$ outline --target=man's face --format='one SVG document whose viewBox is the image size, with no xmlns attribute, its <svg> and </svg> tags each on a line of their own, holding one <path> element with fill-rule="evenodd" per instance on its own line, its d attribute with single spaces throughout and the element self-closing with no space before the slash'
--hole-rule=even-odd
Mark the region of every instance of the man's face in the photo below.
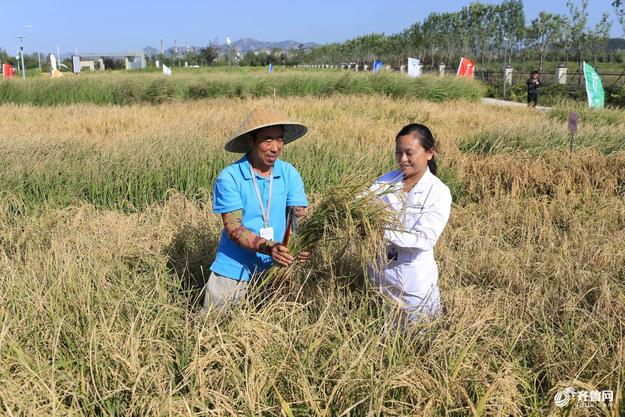
<svg viewBox="0 0 625 417">
<path fill-rule="evenodd" d="M 270 126 L 257 131 L 254 139 L 249 141 L 250 147 L 250 157 L 254 160 L 266 166 L 273 166 L 282 151 L 284 144 L 284 128 L 281 126 Z"/>
</svg>

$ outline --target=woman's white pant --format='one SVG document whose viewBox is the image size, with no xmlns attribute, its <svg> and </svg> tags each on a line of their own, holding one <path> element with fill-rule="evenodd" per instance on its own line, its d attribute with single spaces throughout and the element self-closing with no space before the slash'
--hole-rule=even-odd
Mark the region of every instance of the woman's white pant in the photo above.
<svg viewBox="0 0 625 417">
<path fill-rule="evenodd" d="M 383 295 L 393 300 L 406 313 L 408 320 L 413 321 L 421 319 L 425 316 L 432 317 L 437 315 L 441 309 L 439 288 L 436 281 L 432 282 L 419 282 L 418 277 L 404 274 L 398 274 L 396 269 L 385 269 L 382 274 L 371 273 L 374 282 L 374 286 L 378 288 Z"/>
</svg>

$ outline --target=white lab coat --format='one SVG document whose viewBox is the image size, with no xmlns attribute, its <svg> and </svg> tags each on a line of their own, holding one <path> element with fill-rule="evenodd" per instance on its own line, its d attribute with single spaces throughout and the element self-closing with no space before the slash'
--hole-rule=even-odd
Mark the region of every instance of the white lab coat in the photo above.
<svg viewBox="0 0 625 417">
<path fill-rule="evenodd" d="M 372 271 L 374 283 L 383 293 L 398 302 L 411 319 L 416 319 L 423 314 L 436 315 L 440 309 L 438 281 L 438 268 L 434 258 L 433 249 L 447 222 L 450 214 L 452 198 L 448 187 L 428 170 L 408 194 L 402 191 L 402 173 L 398 170 L 390 172 L 377 179 L 372 188 L 373 192 L 387 189 L 391 191 L 383 194 L 379 197 L 397 214 L 399 222 L 399 230 L 387 230 L 384 235 L 388 245 L 388 252 L 392 254 L 396 253 L 396 260 L 383 260 L 380 265 L 382 274 Z"/>
</svg>

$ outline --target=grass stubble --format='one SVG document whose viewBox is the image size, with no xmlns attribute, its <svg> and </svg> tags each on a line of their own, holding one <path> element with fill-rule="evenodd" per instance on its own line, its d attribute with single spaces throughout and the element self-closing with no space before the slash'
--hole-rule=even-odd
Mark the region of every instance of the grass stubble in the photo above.
<svg viewBox="0 0 625 417">
<path fill-rule="evenodd" d="M 2 108 L 0 167 L 0 409 L 4 415 L 386 415 L 476 416 L 623 415 L 625 278 L 625 162 L 622 149 L 603 152 L 596 143 L 580 142 L 570 160 L 567 149 L 551 141 L 537 151 L 532 131 L 514 146 L 492 152 L 464 146 L 471 138 L 493 129 L 564 131 L 560 117 L 528 111 L 492 108 L 468 102 L 436 103 L 378 97 L 276 98 L 275 106 L 311 126 L 310 135 L 286 148 L 285 157 L 301 171 L 314 203 L 347 175 L 373 168 L 379 175 L 392 167 L 393 136 L 406 123 L 417 120 L 431 127 L 440 142 L 441 176 L 452 185 L 455 201 L 449 223 L 436 248 L 445 314 L 404 337 L 385 331 L 385 313 L 375 293 L 361 286 L 341 285 L 342 278 L 360 278 L 362 271 L 352 250 L 338 256 L 336 247 L 318 250 L 305 274 L 323 276 L 315 291 L 276 296 L 260 304 L 245 304 L 227 314 L 199 316 L 194 309 L 198 286 L 206 278 L 220 229 L 219 218 L 210 212 L 210 187 L 216 173 L 236 156 L 223 154 L 218 147 L 253 104 L 274 105 L 273 100 L 217 100 L 130 107 L 82 105 L 52 108 L 6 105 Z M 567 387 L 615 391 L 614 408 L 557 410 L 552 400 L 556 390 Z M 616 143 L 624 125 L 600 122 L 581 124 L 582 135 L 605 134 Z"/>
</svg>

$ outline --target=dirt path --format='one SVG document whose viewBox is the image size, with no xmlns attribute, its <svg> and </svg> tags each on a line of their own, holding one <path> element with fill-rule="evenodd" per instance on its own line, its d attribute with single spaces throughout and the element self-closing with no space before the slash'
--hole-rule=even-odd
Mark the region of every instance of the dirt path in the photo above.
<svg viewBox="0 0 625 417">
<path fill-rule="evenodd" d="M 514 107 L 523 108 L 527 108 L 527 105 L 525 103 L 515 102 L 497 99 L 491 98 L 482 98 L 481 101 L 484 104 L 500 106 Z M 541 111 L 547 111 L 551 110 L 551 107 L 540 106 L 536 106 L 535 109 Z"/>
</svg>

